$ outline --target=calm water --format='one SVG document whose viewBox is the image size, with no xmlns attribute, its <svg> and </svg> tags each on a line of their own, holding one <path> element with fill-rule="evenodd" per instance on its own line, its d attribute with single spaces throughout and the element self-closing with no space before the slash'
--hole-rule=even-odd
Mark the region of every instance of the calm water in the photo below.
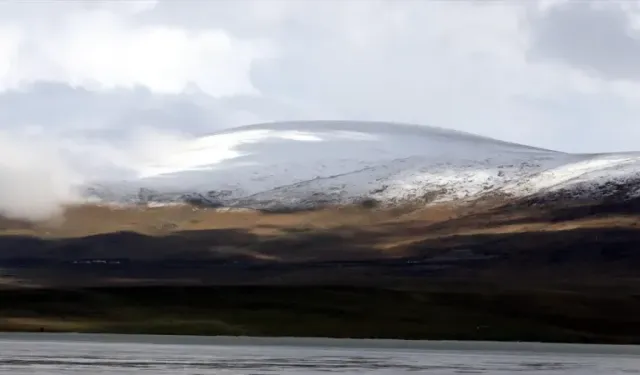
<svg viewBox="0 0 640 375">
<path fill-rule="evenodd" d="M 221 374 L 356 374 L 556 374 L 640 374 L 640 347 L 628 347 L 528 344 L 412 342 L 377 340 L 280 339 L 224 338 L 198 338 L 154 336 L 21 334 L 0 334 L 0 374 L 44 374 L 49 375 L 72 374 Z"/>
</svg>

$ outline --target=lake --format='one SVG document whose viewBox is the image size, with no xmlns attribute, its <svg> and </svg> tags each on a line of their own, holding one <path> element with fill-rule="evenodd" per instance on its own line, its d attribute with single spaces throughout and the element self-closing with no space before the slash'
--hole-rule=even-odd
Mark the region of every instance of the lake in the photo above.
<svg viewBox="0 0 640 375">
<path fill-rule="evenodd" d="M 477 374 L 640 374 L 640 346 L 575 345 L 523 343 L 461 342 L 425 342 L 390 340 L 353 340 L 290 338 L 255 338 L 113 335 L 57 334 L 26 334 L 0 333 L 0 373 L 13 375 L 28 374 L 58 375 L 67 374 L 199 374 L 235 375 L 298 374 Z"/>
</svg>

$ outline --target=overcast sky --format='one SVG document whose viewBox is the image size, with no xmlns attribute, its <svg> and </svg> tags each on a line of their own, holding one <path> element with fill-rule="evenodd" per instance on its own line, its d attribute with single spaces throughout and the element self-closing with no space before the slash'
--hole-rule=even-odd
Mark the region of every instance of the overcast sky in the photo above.
<svg viewBox="0 0 640 375">
<path fill-rule="evenodd" d="M 636 1 L 440 1 L 294 0 L 290 1 L 250 0 L 67 1 L 45 0 L 12 1 L 0 0 L 0 129 L 13 136 L 40 136 L 61 141 L 80 135 L 117 144 L 130 142 L 142 128 L 171 133 L 202 134 L 229 127 L 274 120 L 339 119 L 387 120 L 440 126 L 543 147 L 576 152 L 640 150 L 640 2 Z"/>
</svg>

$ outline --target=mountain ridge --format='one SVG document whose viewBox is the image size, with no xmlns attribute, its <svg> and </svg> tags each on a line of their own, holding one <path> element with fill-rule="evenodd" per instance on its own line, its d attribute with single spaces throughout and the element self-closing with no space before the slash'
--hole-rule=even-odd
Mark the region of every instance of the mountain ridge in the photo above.
<svg viewBox="0 0 640 375">
<path fill-rule="evenodd" d="M 181 149 L 139 169 L 139 179 L 123 181 L 105 181 L 88 186 L 86 197 L 105 203 L 136 204 L 161 204 L 195 202 L 206 205 L 254 208 L 308 208 L 334 204 L 341 205 L 373 200 L 383 205 L 416 202 L 473 201 L 497 194 L 507 199 L 516 199 L 573 190 L 581 197 L 592 195 L 594 199 L 607 196 L 603 184 L 629 182 L 628 197 L 635 197 L 640 191 L 640 185 L 633 183 L 640 174 L 640 153 L 572 154 L 502 141 L 469 133 L 428 126 L 381 122 L 334 121 L 291 121 L 257 124 L 225 130 L 187 142 Z"/>
</svg>

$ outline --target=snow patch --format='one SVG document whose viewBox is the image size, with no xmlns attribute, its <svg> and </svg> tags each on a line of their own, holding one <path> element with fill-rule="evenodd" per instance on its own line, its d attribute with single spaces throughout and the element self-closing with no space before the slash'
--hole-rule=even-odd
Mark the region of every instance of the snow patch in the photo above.
<svg viewBox="0 0 640 375">
<path fill-rule="evenodd" d="M 223 131 L 187 142 L 175 152 L 169 153 L 149 164 L 138 167 L 138 179 L 123 181 L 104 181 L 92 185 L 89 194 L 106 201 L 137 202 L 170 202 L 196 200 L 209 204 L 240 207 L 309 206 L 328 203 L 349 203 L 368 198 L 391 204 L 409 200 L 420 200 L 426 202 L 477 199 L 489 194 L 502 194 L 519 197 L 577 187 L 584 191 L 586 185 L 598 186 L 611 180 L 621 181 L 638 177 L 640 170 L 640 153 L 585 155 L 569 154 L 505 142 L 461 132 L 432 127 L 378 122 L 312 121 L 260 124 Z"/>
</svg>

